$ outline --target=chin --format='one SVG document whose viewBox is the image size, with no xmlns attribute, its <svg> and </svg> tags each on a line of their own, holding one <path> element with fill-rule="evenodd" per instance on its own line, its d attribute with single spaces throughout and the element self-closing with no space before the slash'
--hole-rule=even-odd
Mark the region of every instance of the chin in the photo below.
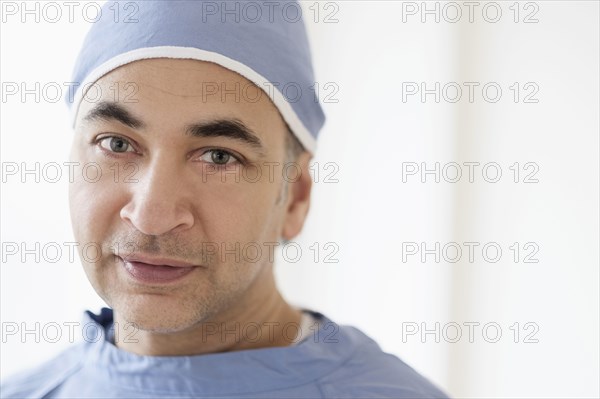
<svg viewBox="0 0 600 399">
<path fill-rule="evenodd" d="M 182 304 L 180 298 L 169 298 L 165 296 L 155 295 L 136 295 L 136 298 L 125 299 L 124 303 L 112 306 L 122 322 L 134 324 L 132 329 L 158 333 L 173 333 L 183 331 L 188 329 L 201 321 L 202 317 L 197 311 L 193 311 Z"/>
</svg>

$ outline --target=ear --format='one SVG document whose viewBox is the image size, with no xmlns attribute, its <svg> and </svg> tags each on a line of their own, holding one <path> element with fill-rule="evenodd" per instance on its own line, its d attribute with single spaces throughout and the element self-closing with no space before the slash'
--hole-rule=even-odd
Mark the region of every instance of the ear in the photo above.
<svg viewBox="0 0 600 399">
<path fill-rule="evenodd" d="M 288 191 L 284 221 L 281 233 L 281 237 L 285 240 L 290 240 L 299 234 L 302 228 L 309 210 L 312 185 L 312 177 L 309 170 L 311 154 L 305 151 L 299 155 L 297 160 L 295 161 L 296 167 L 288 167 L 289 172 Z M 297 178 L 293 178 L 294 170 L 301 174 Z"/>
</svg>

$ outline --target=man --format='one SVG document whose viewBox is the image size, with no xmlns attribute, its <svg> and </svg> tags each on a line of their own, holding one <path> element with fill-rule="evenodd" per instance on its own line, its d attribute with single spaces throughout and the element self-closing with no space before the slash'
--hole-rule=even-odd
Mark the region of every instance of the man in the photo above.
<svg viewBox="0 0 600 399">
<path fill-rule="evenodd" d="M 309 163 L 325 116 L 309 90 L 314 80 L 304 24 L 264 2 L 262 18 L 250 20 L 215 17 L 214 8 L 227 5 L 200 1 L 168 2 L 136 2 L 134 20 L 124 24 L 111 12 L 118 3 L 108 2 L 103 9 L 102 18 L 90 29 L 75 69 L 74 80 L 80 85 L 71 105 L 75 134 L 70 158 L 80 165 L 96 165 L 100 172 L 98 179 L 79 178 L 69 189 L 73 230 L 79 244 L 95 244 L 97 256 L 82 251 L 90 245 L 80 245 L 82 262 L 91 284 L 108 306 L 98 315 L 86 312 L 87 323 L 102 333 L 100 339 L 89 338 L 32 371 L 20 375 L 2 387 L 2 397 L 74 398 L 219 397 L 301 398 L 350 397 L 430 398 L 446 396 L 395 356 L 382 352 L 376 343 L 354 327 L 339 326 L 322 313 L 289 305 L 277 290 L 273 274 L 273 249 L 280 240 L 291 240 L 300 232 L 309 209 L 311 186 Z M 229 10 L 249 4 L 228 2 Z M 284 2 L 279 7 L 298 7 L 297 3 Z M 284 87 L 295 86 L 296 94 L 290 95 Z M 293 179 L 285 172 L 291 164 L 294 168 Z"/>
</svg>

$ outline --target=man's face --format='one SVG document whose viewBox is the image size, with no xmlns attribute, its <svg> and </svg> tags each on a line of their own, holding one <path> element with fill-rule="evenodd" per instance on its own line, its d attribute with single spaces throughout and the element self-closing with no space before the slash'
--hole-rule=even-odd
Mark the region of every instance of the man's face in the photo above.
<svg viewBox="0 0 600 399">
<path fill-rule="evenodd" d="M 72 223 L 86 273 L 97 293 L 126 320 L 136 323 L 142 329 L 165 332 L 182 330 L 225 311 L 236 313 L 255 305 L 263 293 L 261 285 L 271 272 L 272 260 L 268 249 L 282 237 L 289 239 L 298 232 L 307 210 L 290 217 L 291 197 L 284 182 L 283 165 L 286 161 L 285 144 L 286 126 L 277 110 L 264 93 L 237 74 L 215 64 L 191 60 L 153 59 L 135 62 L 116 69 L 96 82 L 97 89 L 91 88 L 102 98 L 82 101 L 77 118 L 71 158 L 82 166 L 93 164 L 70 187 L 70 202 Z M 145 261 L 170 265 L 156 272 L 148 268 Z M 98 243 L 102 256 L 97 256 L 93 248 Z M 95 177 L 98 168 L 103 175 Z"/>
</svg>

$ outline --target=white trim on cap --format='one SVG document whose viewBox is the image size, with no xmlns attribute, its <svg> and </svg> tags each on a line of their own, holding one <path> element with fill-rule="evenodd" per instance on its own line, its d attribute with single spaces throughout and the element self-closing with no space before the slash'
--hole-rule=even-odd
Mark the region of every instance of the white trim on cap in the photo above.
<svg viewBox="0 0 600 399">
<path fill-rule="evenodd" d="M 156 58 L 194 59 L 196 60 L 214 62 L 243 76 L 262 89 L 264 84 L 269 83 L 267 79 L 246 65 L 221 54 L 213 52 L 190 47 L 168 46 L 158 46 L 141 48 L 120 54 L 103 63 L 90 72 L 76 90 L 70 113 L 73 128 L 75 126 L 76 118 L 83 96 L 83 87 L 90 86 L 104 75 L 119 67 L 137 60 Z M 316 147 L 316 141 L 302 122 L 290 104 L 276 88 L 269 93 L 263 90 L 271 99 L 292 131 L 303 145 L 306 150 L 314 154 Z"/>
</svg>

